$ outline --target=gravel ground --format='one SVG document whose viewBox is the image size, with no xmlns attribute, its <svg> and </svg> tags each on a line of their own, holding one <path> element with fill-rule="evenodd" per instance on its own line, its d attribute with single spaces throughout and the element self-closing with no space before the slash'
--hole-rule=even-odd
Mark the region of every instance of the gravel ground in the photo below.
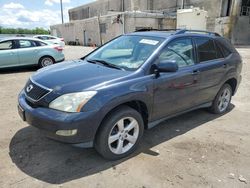
<svg viewBox="0 0 250 188">
<path fill-rule="evenodd" d="M 221 116 L 213 115 L 203 110 L 197 110 L 169 120 L 150 130 L 146 131 L 141 146 L 134 155 L 126 159 L 113 162 L 105 160 L 98 155 L 94 149 L 85 149 L 77 148 L 50 140 L 42 136 L 38 130 L 29 126 L 18 117 L 17 110 L 17 95 L 34 69 L 8 70 L 0 73 L 0 109 L 1 113 L 0 118 L 0 187 L 25 187 L 91 187 L 102 188 L 120 187 L 139 188 L 194 187 L 250 187 L 250 112 L 249 108 L 250 104 L 249 96 L 250 92 L 250 48 L 238 48 L 244 60 L 243 79 L 237 94 L 233 98 L 230 112 Z M 79 58 L 92 50 L 92 48 L 72 47 L 67 46 L 65 50 L 66 59 L 72 59 Z"/>
</svg>

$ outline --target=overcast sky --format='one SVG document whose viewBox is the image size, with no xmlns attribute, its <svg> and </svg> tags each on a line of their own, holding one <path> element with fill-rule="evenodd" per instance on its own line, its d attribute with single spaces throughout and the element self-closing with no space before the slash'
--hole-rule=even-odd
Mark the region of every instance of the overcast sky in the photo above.
<svg viewBox="0 0 250 188">
<path fill-rule="evenodd" d="M 28 28 L 43 27 L 48 29 L 50 25 L 57 24 L 61 24 L 60 7 L 60 0 L 0 0 L 0 26 L 17 28 L 19 27 L 24 28 Z M 68 9 L 94 1 L 95 0 L 63 0 L 64 12 L 64 18 L 65 22 L 68 22 Z"/>
</svg>

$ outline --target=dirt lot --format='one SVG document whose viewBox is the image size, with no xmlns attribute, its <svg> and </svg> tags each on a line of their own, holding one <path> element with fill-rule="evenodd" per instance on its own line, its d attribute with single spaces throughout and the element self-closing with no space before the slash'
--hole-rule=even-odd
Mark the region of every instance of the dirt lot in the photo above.
<svg viewBox="0 0 250 188">
<path fill-rule="evenodd" d="M 244 59 L 243 78 L 239 91 L 232 101 L 231 110 L 223 116 L 212 115 L 204 110 L 198 110 L 164 122 L 145 133 L 143 142 L 135 155 L 126 159 L 114 162 L 104 160 L 92 149 L 86 149 L 76 148 L 50 140 L 42 136 L 38 130 L 29 126 L 19 118 L 16 107 L 18 93 L 34 70 L 30 69 L 5 71 L 0 73 L 0 145 L 0 187 L 72 187 L 101 187 L 106 188 L 127 187 L 131 188 L 184 187 L 250 187 L 250 102 L 249 98 L 250 92 L 250 48 L 238 48 L 239 51 Z M 66 59 L 72 59 L 80 57 L 91 49 L 80 47 L 66 47 Z"/>
</svg>

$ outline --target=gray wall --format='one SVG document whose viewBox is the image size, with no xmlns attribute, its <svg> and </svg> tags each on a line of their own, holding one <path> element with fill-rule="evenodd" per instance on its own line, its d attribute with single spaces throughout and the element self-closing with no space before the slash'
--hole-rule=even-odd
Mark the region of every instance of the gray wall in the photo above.
<svg viewBox="0 0 250 188">
<path fill-rule="evenodd" d="M 163 28 L 161 29 L 170 28 L 176 28 L 176 20 L 173 18 L 167 18 L 162 15 L 164 14 L 136 13 L 132 13 L 126 12 L 124 19 L 122 17 L 121 19 L 123 23 L 114 23 L 113 21 L 117 16 L 117 14 L 103 16 L 90 18 L 88 19 L 73 21 L 69 23 L 51 26 L 51 32 L 56 35 L 61 35 L 60 36 L 64 37 L 66 43 L 70 41 L 74 41 L 79 40 L 81 45 L 88 43 L 88 39 L 90 38 L 92 43 L 99 45 L 108 41 L 119 35 L 123 34 L 123 30 L 125 33 L 134 32 L 136 27 L 142 27 Z M 106 28 L 106 32 L 100 34 L 99 24 L 105 24 Z M 84 39 L 84 30 L 86 36 Z"/>
</svg>

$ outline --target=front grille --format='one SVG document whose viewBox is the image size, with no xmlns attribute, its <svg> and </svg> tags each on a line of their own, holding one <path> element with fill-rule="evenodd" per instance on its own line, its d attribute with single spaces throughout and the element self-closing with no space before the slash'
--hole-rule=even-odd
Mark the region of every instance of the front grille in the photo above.
<svg viewBox="0 0 250 188">
<path fill-rule="evenodd" d="M 24 89 L 25 91 L 25 93 L 29 100 L 30 99 L 34 101 L 37 101 L 50 92 L 50 90 L 42 87 L 35 83 L 30 80 L 29 80 L 26 85 Z"/>
</svg>

